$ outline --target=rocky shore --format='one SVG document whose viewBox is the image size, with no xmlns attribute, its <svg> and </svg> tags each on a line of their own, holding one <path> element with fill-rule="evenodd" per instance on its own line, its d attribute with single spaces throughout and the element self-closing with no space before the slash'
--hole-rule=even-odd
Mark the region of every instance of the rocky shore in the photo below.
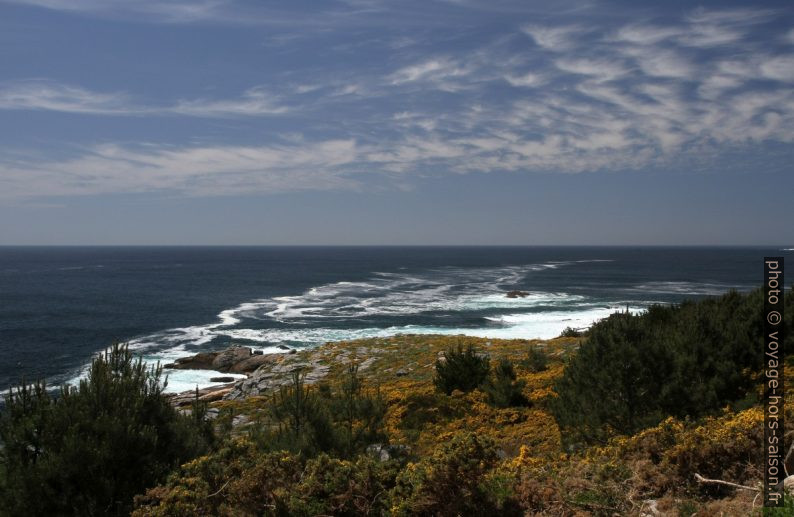
<svg viewBox="0 0 794 517">
<path fill-rule="evenodd" d="M 202 352 L 193 356 L 181 358 L 172 363 L 164 365 L 164 369 L 203 370 L 213 370 L 223 373 L 247 374 L 253 372 L 260 366 L 267 363 L 278 361 L 284 354 L 280 353 L 270 354 L 264 354 L 260 351 L 254 351 L 250 347 L 234 346 L 219 352 Z M 290 354 L 296 351 L 288 349 Z"/>
<path fill-rule="evenodd" d="M 259 376 L 254 375 L 257 370 L 264 365 L 274 366 L 297 351 L 285 347 L 285 353 L 278 353 L 264 354 L 260 351 L 241 346 L 233 346 L 219 352 L 203 352 L 190 356 L 178 359 L 173 363 L 165 364 L 164 369 L 193 370 L 213 370 L 219 372 L 219 375 L 210 379 L 211 382 L 218 382 L 224 384 L 169 395 L 173 404 L 179 407 L 188 406 L 195 398 L 198 392 L 199 401 L 212 402 L 224 399 L 232 392 L 235 386 L 247 381 L 253 377 L 259 383 Z M 231 376 L 222 376 L 223 373 L 247 375 L 247 379 L 241 379 Z"/>
</svg>

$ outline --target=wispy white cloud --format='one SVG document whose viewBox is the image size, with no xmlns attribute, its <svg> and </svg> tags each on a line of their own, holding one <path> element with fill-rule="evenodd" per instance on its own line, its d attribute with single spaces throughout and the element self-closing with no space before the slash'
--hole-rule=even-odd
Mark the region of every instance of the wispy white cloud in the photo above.
<svg viewBox="0 0 794 517">
<path fill-rule="evenodd" d="M 284 113 L 288 111 L 287 107 L 278 103 L 279 99 L 260 88 L 254 88 L 245 92 L 237 99 L 202 99 L 180 100 L 170 105 L 159 106 L 137 103 L 129 94 L 121 92 L 107 93 L 90 91 L 78 86 L 66 85 L 48 81 L 34 80 L 36 81 L 17 81 L 0 84 L 0 110 L 36 110 L 78 114 L 116 116 L 171 115 L 182 115 L 200 117 L 237 117 L 271 115 Z"/>
<path fill-rule="evenodd" d="M 614 35 L 613 39 L 617 41 L 643 45 L 652 45 L 679 36 L 685 31 L 680 27 L 643 25 L 637 25 L 633 24 L 619 28 Z"/>
<path fill-rule="evenodd" d="M 145 16 L 165 22 L 188 22 L 207 19 L 217 15 L 228 1 L 222 0 L 116 0 L 112 1 L 100 0 L 2 0 L 2 3 L 9 3 L 33 6 L 57 11 L 122 16 L 131 14 Z"/>
<path fill-rule="evenodd" d="M 581 34 L 583 30 L 578 26 L 558 26 L 526 25 L 522 27 L 523 32 L 532 38 L 538 46 L 548 50 L 560 52 L 570 49 L 576 45 L 579 40 L 576 36 Z"/>
<path fill-rule="evenodd" d="M 768 20 L 777 14 L 775 10 L 764 8 L 740 8 L 714 9 L 699 7 L 693 10 L 684 16 L 684 20 L 690 23 L 697 24 L 710 23 L 708 24 L 741 25 L 756 24 Z"/>
<path fill-rule="evenodd" d="M 0 86 L 0 109 L 13 110 L 42 110 L 72 113 L 106 115 L 127 115 L 139 113 L 140 109 L 131 107 L 129 96 L 122 93 L 102 93 L 92 92 L 79 87 L 40 81 L 17 81 Z"/>
<path fill-rule="evenodd" d="M 396 71 L 389 78 L 390 85 L 403 85 L 409 83 L 425 83 L 430 84 L 437 89 L 448 91 L 455 91 L 463 88 L 460 80 L 471 74 L 474 69 L 473 64 L 446 57 L 423 60 L 422 62 L 404 67 Z"/>
<path fill-rule="evenodd" d="M 545 83 L 546 79 L 541 75 L 529 72 L 521 75 L 515 75 L 509 74 L 504 76 L 504 78 L 511 86 L 518 87 L 528 87 L 535 88 Z"/>
<path fill-rule="evenodd" d="M 784 82 L 794 83 L 794 54 L 771 57 L 760 64 L 759 68 L 762 75 L 767 78 Z"/>
<path fill-rule="evenodd" d="M 473 49 L 395 52 L 388 60 L 347 77 L 344 72 L 292 74 L 282 89 L 265 84 L 234 98 L 176 100 L 169 105 L 151 106 L 126 93 L 102 93 L 44 82 L 0 85 L 0 109 L 33 109 L 104 115 L 178 115 L 214 118 L 277 115 L 292 123 L 298 116 L 307 136 L 285 138 L 280 145 L 242 146 L 214 145 L 166 147 L 119 144 L 90 148 L 73 158 L 20 157 L 0 163 L 0 192 L 22 196 L 165 190 L 204 195 L 312 189 L 350 189 L 367 183 L 361 176 L 387 178 L 404 185 L 412 178 L 433 174 L 484 172 L 577 172 L 632 169 L 699 163 L 744 146 L 794 144 L 794 55 L 784 42 L 789 32 L 764 24 L 770 17 L 739 11 L 696 11 L 674 23 L 650 19 L 616 26 L 539 24 L 513 26 L 513 32 Z"/>
<path fill-rule="evenodd" d="M 643 47 L 634 49 L 625 50 L 624 53 L 633 57 L 639 67 L 645 74 L 649 76 L 662 78 L 666 77 L 682 79 L 695 79 L 696 67 L 690 60 L 678 52 L 652 47 Z"/>
<path fill-rule="evenodd" d="M 619 79 L 627 74 L 628 70 L 621 61 L 613 59 L 607 59 L 597 58 L 593 59 L 583 58 L 562 58 L 554 61 L 557 68 L 568 73 L 593 77 L 603 81 L 607 81 Z"/>
<path fill-rule="evenodd" d="M 191 195 L 222 195 L 288 191 L 308 189 L 319 190 L 356 187 L 355 181 L 345 176 L 340 168 L 355 161 L 357 155 L 356 142 L 351 140 L 328 140 L 319 142 L 261 146 L 234 146 L 176 147 L 149 145 L 132 147 L 113 144 L 95 146 L 72 158 L 46 162 L 36 157 L 18 157 L 12 161 L 0 162 L 0 197 L 15 197 L 51 195 L 86 195 L 119 192 L 171 191 Z"/>
<path fill-rule="evenodd" d="M 166 107 L 164 111 L 184 115 L 204 117 L 223 117 L 267 115 L 284 113 L 289 110 L 285 105 L 279 104 L 279 99 L 261 88 L 253 88 L 246 91 L 240 98 L 232 99 L 214 100 L 210 99 L 180 100 L 174 106 Z"/>
</svg>

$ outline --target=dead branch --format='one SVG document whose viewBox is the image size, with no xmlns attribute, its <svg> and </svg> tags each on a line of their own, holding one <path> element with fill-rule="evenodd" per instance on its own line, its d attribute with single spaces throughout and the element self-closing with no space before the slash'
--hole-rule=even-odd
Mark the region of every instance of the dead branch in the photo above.
<svg viewBox="0 0 794 517">
<path fill-rule="evenodd" d="M 695 478 L 699 483 L 708 484 L 716 484 L 733 487 L 733 488 L 742 489 L 758 492 L 761 492 L 760 488 L 747 486 L 722 480 L 714 479 L 708 479 L 696 473 Z"/>
</svg>

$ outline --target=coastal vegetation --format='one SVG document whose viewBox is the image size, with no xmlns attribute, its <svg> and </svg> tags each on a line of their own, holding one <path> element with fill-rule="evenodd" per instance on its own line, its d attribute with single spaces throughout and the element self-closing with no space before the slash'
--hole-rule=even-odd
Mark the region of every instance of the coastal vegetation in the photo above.
<svg viewBox="0 0 794 517">
<path fill-rule="evenodd" d="M 0 489 L 0 511 L 8 515 L 128 515 L 132 508 L 132 497 L 146 488 L 165 480 L 166 475 L 181 464 L 208 451 L 213 442 L 212 425 L 204 419 L 204 405 L 196 402 L 189 417 L 178 413 L 162 395 L 161 368 L 147 369 L 141 360 L 135 360 L 127 347 L 115 345 L 94 360 L 86 377 L 77 387 L 64 386 L 56 396 L 50 395 L 43 381 L 21 386 L 9 392 L 0 419 L 1 458 L 4 475 Z"/>
<path fill-rule="evenodd" d="M 675 306 L 651 306 L 644 314 L 616 313 L 590 328 L 587 339 L 567 364 L 563 375 L 555 385 L 554 414 L 567 443 L 604 443 L 612 435 L 629 435 L 655 424 L 667 417 L 694 418 L 715 413 L 727 405 L 741 407 L 757 398 L 753 390 L 758 381 L 757 376 L 764 354 L 763 305 L 762 291 L 758 290 L 746 295 L 732 292 L 721 297 L 697 302 L 688 301 Z"/>
<path fill-rule="evenodd" d="M 2 482 L 3 503 L 32 505 L 26 515 L 76 514 L 76 509 L 62 506 L 53 511 L 41 506 L 63 486 L 70 487 L 71 502 L 102 495 L 83 515 L 130 512 L 137 516 L 228 515 L 555 515 L 761 515 L 757 500 L 763 459 L 763 411 L 760 394 L 763 344 L 761 294 L 757 291 L 650 309 L 639 316 L 618 312 L 587 330 L 550 340 L 492 340 L 460 336 L 401 336 L 332 343 L 263 363 L 249 380 L 256 380 L 205 407 L 199 400 L 174 412 L 153 382 L 161 372 L 140 373 L 125 349 L 118 349 L 134 380 L 123 384 L 139 395 L 123 397 L 113 382 L 125 376 L 92 373 L 80 389 L 50 400 L 42 385 L 13 390 L 0 420 L 4 447 L 1 467 L 9 473 Z M 53 437 L 58 434 L 75 436 L 69 426 L 80 425 L 97 445 L 77 449 L 85 465 L 98 465 L 106 479 L 79 478 L 93 470 L 68 466 L 60 451 L 76 454 Z M 785 295 L 787 347 L 792 346 L 793 293 Z M 786 432 L 794 431 L 794 398 L 785 404 Z M 105 413 L 126 423 L 102 432 Z M 113 457 L 130 470 L 122 475 L 103 463 Z M 139 425 L 145 400 L 158 410 Z M 128 454 L 100 440 L 108 437 L 135 452 Z M 788 360 L 787 386 L 794 386 L 794 365 Z M 37 448 L 31 437 L 49 435 L 47 445 Z M 81 405 L 65 403 L 82 391 L 87 392 Z M 725 480 L 744 489 L 708 481 Z M 103 403 L 118 407 L 100 412 Z M 92 481 L 102 489 L 90 492 Z"/>
</svg>

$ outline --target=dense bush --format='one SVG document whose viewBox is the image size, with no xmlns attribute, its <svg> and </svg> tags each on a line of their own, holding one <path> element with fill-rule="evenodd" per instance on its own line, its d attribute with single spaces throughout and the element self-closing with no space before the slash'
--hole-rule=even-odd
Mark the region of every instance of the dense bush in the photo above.
<svg viewBox="0 0 794 517">
<path fill-rule="evenodd" d="M 500 501 L 495 480 L 491 475 L 499 460 L 495 443 L 491 439 L 468 432 L 463 432 L 455 435 L 439 446 L 431 457 L 409 466 L 401 472 L 390 496 L 392 500 L 391 513 L 398 515 L 434 516 L 439 515 L 522 515 L 509 501 Z"/>
<path fill-rule="evenodd" d="M 212 439 L 212 429 L 204 420 L 203 408 L 197 403 L 191 416 L 181 416 L 162 395 L 161 370 L 157 368 L 147 369 L 140 360 L 134 361 L 126 346 L 116 345 L 93 361 L 87 377 L 77 388 L 64 387 L 58 397 L 50 397 L 43 382 L 21 386 L 9 392 L 5 408 L 0 415 L 0 436 L 3 446 L 0 460 L 6 475 L 0 488 L 0 505 L 11 515 L 127 515 L 131 508 L 134 495 L 159 482 L 176 466 L 204 451 Z"/>
<path fill-rule="evenodd" d="M 764 346 L 762 292 L 758 290 L 745 295 L 732 292 L 721 297 L 671 306 L 653 306 L 643 314 L 617 313 L 591 327 L 588 339 L 569 362 L 555 387 L 557 395 L 553 402 L 554 414 L 567 442 L 603 442 L 611 434 L 630 434 L 661 421 L 665 416 L 696 417 L 714 413 L 726 405 L 741 401 L 754 391 L 756 373 L 761 369 Z M 786 313 L 794 312 L 794 297 L 790 290 L 785 297 Z M 791 331 L 786 342 L 790 347 Z"/>
<path fill-rule="evenodd" d="M 324 515 L 352 516 L 388 514 L 388 494 L 394 485 L 401 465 L 394 461 L 380 462 L 364 453 L 351 460 L 335 458 L 323 453 L 311 459 L 284 451 L 263 452 L 251 442 L 245 439 L 231 441 L 214 453 L 184 465 L 178 474 L 171 477 L 167 484 L 151 489 L 144 495 L 136 498 L 137 507 L 133 514 L 136 517 L 180 517 L 188 515 L 259 515 L 292 517 Z"/>
<path fill-rule="evenodd" d="M 560 335 L 560 337 L 581 337 L 584 333 L 582 331 L 569 326 L 564 329 Z"/>
<path fill-rule="evenodd" d="M 446 351 L 443 360 L 437 359 L 435 365 L 435 376 L 433 380 L 436 389 L 449 395 L 456 389 L 467 393 L 477 388 L 486 380 L 489 370 L 489 361 L 488 357 L 478 355 L 473 346 L 469 345 L 464 349 L 460 344 L 456 347 Z"/>
<path fill-rule="evenodd" d="M 521 380 L 517 380 L 515 371 L 510 361 L 502 358 L 485 381 L 482 386 L 483 391 L 487 394 L 489 402 L 496 407 L 505 408 L 515 406 L 523 406 L 528 404 L 528 401 L 522 392 L 527 382 Z"/>
</svg>

